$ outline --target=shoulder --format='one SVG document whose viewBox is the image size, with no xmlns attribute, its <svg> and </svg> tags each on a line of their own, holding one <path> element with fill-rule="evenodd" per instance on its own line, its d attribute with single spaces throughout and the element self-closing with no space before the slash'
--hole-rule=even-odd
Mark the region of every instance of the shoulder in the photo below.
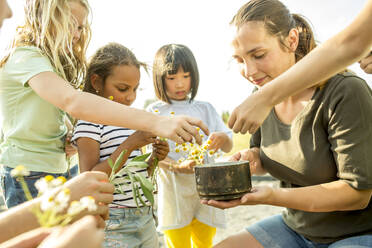
<svg viewBox="0 0 372 248">
<path fill-rule="evenodd" d="M 349 94 L 355 91 L 359 91 L 370 90 L 365 80 L 350 72 L 343 72 L 345 73 L 340 73 L 332 77 L 327 83 L 324 87 L 326 91 L 331 92 L 337 91 L 344 92 L 344 94 Z"/>
<path fill-rule="evenodd" d="M 158 109 L 165 107 L 163 106 L 170 105 L 166 103 L 161 101 L 157 101 L 149 105 L 149 106 L 145 109 L 150 112 L 155 112 L 155 110 L 160 110 Z"/>
</svg>

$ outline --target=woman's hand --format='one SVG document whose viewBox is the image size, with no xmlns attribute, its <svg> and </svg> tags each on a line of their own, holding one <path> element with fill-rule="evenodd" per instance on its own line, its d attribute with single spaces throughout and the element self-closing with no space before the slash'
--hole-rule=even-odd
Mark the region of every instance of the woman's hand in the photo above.
<svg viewBox="0 0 372 248">
<path fill-rule="evenodd" d="M 372 51 L 366 56 L 368 57 L 363 58 L 360 62 L 359 60 L 360 67 L 365 73 L 372 74 Z"/>
<path fill-rule="evenodd" d="M 273 107 L 269 104 L 271 99 L 264 98 L 266 97 L 258 90 L 247 98 L 244 102 L 234 109 L 229 119 L 228 124 L 231 129 L 236 133 L 240 133 L 244 134 L 248 131 L 251 134 L 255 133 L 261 125 L 268 115 Z"/>
<path fill-rule="evenodd" d="M 239 199 L 228 201 L 203 200 L 201 200 L 201 203 L 222 209 L 232 208 L 241 205 L 249 205 L 266 204 L 274 192 L 272 188 L 267 186 L 262 186 L 258 187 L 252 188 L 251 192 L 244 195 Z"/>
<path fill-rule="evenodd" d="M 169 152 L 170 151 L 168 142 L 163 140 L 157 139 L 156 139 L 152 146 L 153 146 L 153 152 L 154 156 L 158 159 L 158 161 L 164 160 L 167 156 Z"/>
<path fill-rule="evenodd" d="M 242 150 L 236 153 L 229 158 L 228 161 L 249 161 L 250 163 L 250 171 L 252 175 L 262 175 L 267 173 L 265 169 L 262 166 L 262 165 L 259 154 L 259 148 L 251 148 L 253 149 L 248 149 Z"/>
<path fill-rule="evenodd" d="M 179 115 L 180 116 L 157 116 L 160 118 L 154 123 L 152 131 L 160 137 L 168 138 L 174 141 L 179 144 L 192 141 L 193 137 L 198 144 L 202 144 L 202 139 L 196 127 L 198 127 L 207 135 L 209 135 L 209 131 L 206 125 L 200 120 L 192 117 Z"/>
</svg>

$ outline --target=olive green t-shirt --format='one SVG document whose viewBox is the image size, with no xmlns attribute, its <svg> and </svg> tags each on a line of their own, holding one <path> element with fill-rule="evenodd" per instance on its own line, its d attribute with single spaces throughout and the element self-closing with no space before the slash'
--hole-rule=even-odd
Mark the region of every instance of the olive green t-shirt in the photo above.
<svg viewBox="0 0 372 248">
<path fill-rule="evenodd" d="M 0 108 L 2 119 L 2 124 L 3 138 L 0 147 L 0 163 L 13 168 L 18 165 L 23 165 L 31 171 L 38 171 L 52 173 L 64 173 L 67 169 L 66 156 L 64 150 L 64 140 L 68 129 L 64 123 L 65 113 L 50 103 L 44 100 L 36 94 L 28 84 L 29 79 L 42 72 L 55 72 L 48 58 L 42 54 L 38 48 L 29 46 L 30 47 L 20 47 L 15 50 L 6 63 L 0 70 Z M 50 87 L 54 87 L 51 83 Z"/>
<path fill-rule="evenodd" d="M 282 187 L 293 188 L 320 184 L 340 180 L 345 182 L 355 189 L 372 189 L 372 93 L 366 82 L 349 72 L 332 77 L 323 87 L 316 90 L 311 100 L 293 121 L 291 125 L 284 124 L 277 117 L 273 109 L 259 130 L 252 136 L 251 147 L 260 147 L 260 157 L 264 167 L 271 175 L 280 180 Z M 323 243 L 333 242 L 351 236 L 365 234 L 372 234 L 372 202 L 364 210 L 327 212 L 319 213 L 288 209 L 283 214 L 284 222 L 295 231 L 313 241 Z"/>
</svg>

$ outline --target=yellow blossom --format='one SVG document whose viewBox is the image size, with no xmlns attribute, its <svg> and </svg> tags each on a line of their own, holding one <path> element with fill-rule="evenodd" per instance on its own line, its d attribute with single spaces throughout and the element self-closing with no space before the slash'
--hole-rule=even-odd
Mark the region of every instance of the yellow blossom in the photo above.
<svg viewBox="0 0 372 248">
<path fill-rule="evenodd" d="M 11 169 L 11 176 L 14 177 L 25 176 L 29 176 L 30 174 L 30 172 L 24 167 L 26 166 L 20 165 L 16 166 L 12 171 Z"/>
<path fill-rule="evenodd" d="M 109 100 L 113 100 L 115 98 L 113 96 L 109 96 L 108 98 Z"/>
</svg>

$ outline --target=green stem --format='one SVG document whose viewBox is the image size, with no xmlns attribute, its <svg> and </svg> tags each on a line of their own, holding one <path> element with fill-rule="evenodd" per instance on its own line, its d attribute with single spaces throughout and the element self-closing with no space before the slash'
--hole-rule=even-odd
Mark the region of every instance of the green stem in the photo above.
<svg viewBox="0 0 372 248">
<path fill-rule="evenodd" d="M 26 182 L 25 181 L 23 177 L 24 176 L 19 176 L 18 178 L 22 188 L 25 194 L 25 196 L 28 201 L 33 199 L 33 198 L 30 192 Z"/>
</svg>

